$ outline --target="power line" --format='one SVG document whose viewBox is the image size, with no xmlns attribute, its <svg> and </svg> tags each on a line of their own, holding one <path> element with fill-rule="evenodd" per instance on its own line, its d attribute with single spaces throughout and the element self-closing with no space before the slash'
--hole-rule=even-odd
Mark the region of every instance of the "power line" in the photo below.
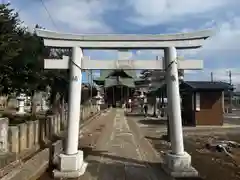
<svg viewBox="0 0 240 180">
<path fill-rule="evenodd" d="M 57 26 L 52 17 L 45 4 L 43 0 L 40 0 L 40 1 L 42 4 L 49 17 L 49 18 L 51 21 L 54 27 L 58 30 Z"/>
<path fill-rule="evenodd" d="M 58 30 L 57 26 L 54 21 L 52 17 L 45 4 L 43 0 L 40 0 L 40 2 L 41 2 L 49 17 L 49 18 L 56 29 Z M 77 68 L 81 69 L 81 67 L 72 60 L 71 61 Z"/>
</svg>

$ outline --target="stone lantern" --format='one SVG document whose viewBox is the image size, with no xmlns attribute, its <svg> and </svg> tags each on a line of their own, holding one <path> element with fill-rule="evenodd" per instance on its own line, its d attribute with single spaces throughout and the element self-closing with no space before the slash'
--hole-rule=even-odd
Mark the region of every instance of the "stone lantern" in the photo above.
<svg viewBox="0 0 240 180">
<path fill-rule="evenodd" d="M 25 110 L 25 98 L 26 100 L 25 94 L 21 93 L 16 99 L 18 100 L 18 109 L 17 114 L 25 114 L 26 113 Z"/>
<path fill-rule="evenodd" d="M 179 77 L 179 81 L 182 82 L 184 79 L 184 70 L 179 70 L 179 74 L 178 72 Z"/>
<path fill-rule="evenodd" d="M 102 96 L 100 91 L 98 89 L 97 94 L 98 95 L 93 98 L 95 98 L 97 102 L 98 110 L 99 112 L 101 109 L 101 104 L 104 104 L 104 100 L 103 96 Z"/>
</svg>

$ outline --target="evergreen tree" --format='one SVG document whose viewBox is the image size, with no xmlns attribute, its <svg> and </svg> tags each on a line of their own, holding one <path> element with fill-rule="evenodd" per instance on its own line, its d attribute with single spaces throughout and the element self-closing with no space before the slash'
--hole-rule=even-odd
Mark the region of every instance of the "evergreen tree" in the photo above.
<svg viewBox="0 0 240 180">
<path fill-rule="evenodd" d="M 19 55 L 22 50 L 22 48 L 20 44 L 20 41 L 19 34 L 23 33 L 24 29 L 21 26 L 21 22 L 19 18 L 17 13 L 14 13 L 13 9 L 9 9 L 9 4 L 0 4 L 0 89 L 3 93 L 7 93 L 13 82 L 12 83 L 11 75 L 13 75 L 13 71 L 12 66 L 14 59 Z"/>
</svg>

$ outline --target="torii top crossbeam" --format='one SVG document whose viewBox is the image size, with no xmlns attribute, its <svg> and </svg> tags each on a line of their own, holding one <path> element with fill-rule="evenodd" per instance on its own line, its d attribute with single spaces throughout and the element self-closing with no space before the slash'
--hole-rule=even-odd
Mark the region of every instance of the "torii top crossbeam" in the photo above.
<svg viewBox="0 0 240 180">
<path fill-rule="evenodd" d="M 146 34 L 142 35 L 116 34 L 92 34 L 82 35 L 68 34 L 62 33 L 39 29 L 36 30 L 37 35 L 43 38 L 45 46 L 56 47 L 79 47 L 82 49 L 149 49 L 164 49 L 169 47 L 173 47 L 177 49 L 192 49 L 202 47 L 204 40 L 211 36 L 214 32 L 211 30 L 204 30 L 195 32 L 187 33 L 183 33 L 164 35 L 158 35 Z M 112 61 L 105 60 L 104 62 L 102 59 L 100 64 L 98 60 L 91 60 L 86 57 L 82 57 L 82 61 L 77 64 L 83 69 L 149 69 L 165 69 L 164 62 L 159 60 L 153 60 L 146 62 L 147 61 L 137 60 L 131 61 L 123 59 Z M 68 57 L 63 57 L 62 61 L 51 60 L 49 59 L 45 61 L 45 68 L 50 69 L 67 69 L 69 64 Z M 193 61 L 191 60 L 186 60 L 178 63 L 178 69 L 203 69 L 203 62 L 198 60 Z"/>
<path fill-rule="evenodd" d="M 192 49 L 202 47 L 204 40 L 213 35 L 213 30 L 205 30 L 186 33 L 168 34 L 159 34 L 155 35 L 151 34 L 138 35 L 124 34 L 87 34 L 83 35 L 71 34 L 62 33 L 39 29 L 36 30 L 37 35 L 44 38 L 44 43 L 46 46 L 59 47 L 69 47 L 78 46 L 82 48 L 93 49 L 125 49 L 123 48 L 130 49 L 159 49 L 173 46 L 178 49 Z"/>
</svg>

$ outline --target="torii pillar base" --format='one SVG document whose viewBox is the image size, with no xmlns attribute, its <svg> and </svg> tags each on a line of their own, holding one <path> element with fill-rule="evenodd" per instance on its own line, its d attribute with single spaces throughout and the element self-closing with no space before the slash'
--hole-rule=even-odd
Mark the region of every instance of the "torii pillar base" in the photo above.
<svg viewBox="0 0 240 180">
<path fill-rule="evenodd" d="M 191 164 L 191 157 L 187 152 L 183 152 L 185 153 L 181 155 L 177 155 L 170 153 L 172 152 L 168 152 L 165 156 L 164 154 L 162 167 L 165 172 L 169 175 L 175 178 L 188 177 L 197 177 L 199 176 L 198 172 Z"/>
<path fill-rule="evenodd" d="M 53 170 L 53 174 L 54 178 L 77 178 L 81 176 L 85 173 L 87 165 L 87 164 L 83 159 L 83 151 L 78 151 L 78 153 L 76 154 L 70 155 L 60 154 L 59 157 L 58 169 Z"/>
</svg>

